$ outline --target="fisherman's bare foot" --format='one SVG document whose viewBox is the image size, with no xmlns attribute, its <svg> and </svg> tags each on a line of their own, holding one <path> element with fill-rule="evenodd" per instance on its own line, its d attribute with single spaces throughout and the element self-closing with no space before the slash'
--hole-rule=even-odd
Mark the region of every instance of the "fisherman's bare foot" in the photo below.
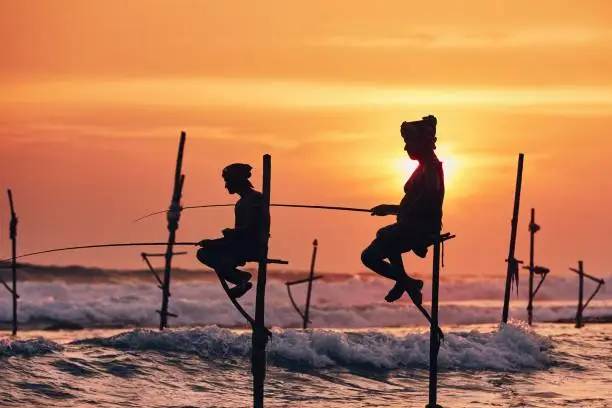
<svg viewBox="0 0 612 408">
<path fill-rule="evenodd" d="M 411 285 L 405 289 L 407 290 L 406 291 L 415 305 L 419 306 L 422 305 L 422 295 L 423 281 L 419 280 L 416 280 L 412 279 L 411 281 Z"/>
<path fill-rule="evenodd" d="M 229 290 L 228 292 L 231 297 L 235 299 L 242 297 L 246 292 L 251 289 L 253 285 L 249 282 L 245 280 L 241 282 L 234 287 L 230 289 Z"/>
<path fill-rule="evenodd" d="M 422 295 L 421 291 L 423 287 L 423 281 L 414 279 L 409 279 L 409 286 L 407 287 L 397 281 L 393 288 L 388 292 L 389 293 L 385 296 L 385 300 L 390 303 L 399 300 L 405 291 L 407 292 L 415 304 L 420 305 L 422 302 Z"/>
<path fill-rule="evenodd" d="M 392 289 L 391 289 L 385 297 L 385 301 L 391 303 L 396 301 L 400 299 L 403 295 L 405 290 L 403 285 L 397 282 L 396 282 Z"/>
<path fill-rule="evenodd" d="M 244 281 L 248 281 L 251 280 L 252 276 L 252 274 L 250 273 L 237 268 L 235 270 L 237 275 L 240 277 L 238 278 Z"/>
</svg>

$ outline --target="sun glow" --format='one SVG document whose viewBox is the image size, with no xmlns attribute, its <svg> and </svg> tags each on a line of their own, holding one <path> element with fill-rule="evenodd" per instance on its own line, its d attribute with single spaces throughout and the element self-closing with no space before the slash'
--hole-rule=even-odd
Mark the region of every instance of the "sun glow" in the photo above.
<svg viewBox="0 0 612 408">
<path fill-rule="evenodd" d="M 447 190 L 455 188 L 461 183 L 462 177 L 466 166 L 464 157 L 459 154 L 455 153 L 452 147 L 447 145 L 441 145 L 436 151 L 437 156 L 443 164 L 445 184 Z M 417 160 L 412 160 L 406 155 L 397 158 L 393 162 L 393 169 L 398 178 L 397 181 L 403 183 L 409 178 L 413 171 L 417 168 L 418 164 Z"/>
</svg>

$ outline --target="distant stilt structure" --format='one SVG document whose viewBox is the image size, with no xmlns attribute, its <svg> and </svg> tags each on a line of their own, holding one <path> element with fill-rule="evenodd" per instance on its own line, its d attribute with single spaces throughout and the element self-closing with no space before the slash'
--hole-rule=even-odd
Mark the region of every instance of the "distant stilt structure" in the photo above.
<svg viewBox="0 0 612 408">
<path fill-rule="evenodd" d="M 528 324 L 532 326 L 533 318 L 533 302 L 537 293 L 550 271 L 548 268 L 534 264 L 535 252 L 535 234 L 540 230 L 540 226 L 535 223 L 535 209 L 531 208 L 531 220 L 529 225 L 530 239 L 530 245 L 529 266 L 524 266 L 523 269 L 529 270 L 529 296 L 527 308 L 528 316 Z M 540 275 L 540 280 L 536 288 L 533 288 L 535 275 Z"/>
<path fill-rule="evenodd" d="M 143 260 L 146 264 L 149 270 L 152 274 L 158 283 L 158 287 L 163 291 L 163 282 L 155 269 L 152 265 L 148 258 L 151 257 L 165 257 L 165 254 L 155 253 L 146 253 L 142 252 L 141 256 Z M 187 254 L 187 252 L 174 252 L 173 255 L 183 255 Z M 166 313 L 170 316 L 177 316 L 170 313 Z"/>
<path fill-rule="evenodd" d="M 290 282 L 286 282 L 287 289 L 290 300 L 294 308 L 303 320 L 302 328 L 307 329 L 309 321 L 309 313 L 310 303 L 312 288 L 312 281 L 323 278 L 321 275 L 317 276 L 314 275 L 315 264 L 318 246 L 318 242 L 316 238 L 313 242 L 313 250 L 311 258 L 310 273 L 308 278 L 294 281 Z M 307 294 L 306 299 L 305 309 L 303 313 L 297 305 L 292 295 L 290 287 L 297 284 L 305 283 L 308 282 Z"/>
<path fill-rule="evenodd" d="M 267 274 L 268 245 L 270 229 L 270 207 L 271 185 L 271 157 L 268 153 L 263 156 L 263 185 L 262 189 L 263 199 L 261 217 L 260 256 L 259 261 L 256 294 L 256 304 L 254 324 L 252 326 L 252 364 L 253 386 L 253 408 L 264 408 L 264 389 L 266 370 L 266 347 L 268 340 L 269 332 L 265 326 L 265 294 Z"/>
<path fill-rule="evenodd" d="M 434 241 L 434 248 L 432 274 L 432 290 L 430 332 L 430 353 L 429 376 L 429 402 L 426 407 L 429 408 L 436 408 L 440 407 L 437 403 L 437 383 L 438 367 L 437 362 L 439 349 L 441 341 L 438 320 L 439 281 L 441 247 L 445 241 L 455 238 L 454 234 L 446 233 L 438 236 Z"/>
<path fill-rule="evenodd" d="M 18 265 L 16 261 L 17 255 L 17 229 L 18 219 L 14 207 L 12 192 L 9 188 L 7 191 L 8 195 L 11 217 L 10 222 L 10 237 L 12 245 L 12 256 L 10 264 L 0 264 L 0 268 L 5 269 L 11 268 L 12 274 L 12 288 L 5 281 L 0 278 L 0 282 L 8 291 L 12 296 L 12 335 L 16 335 L 18 327 L 17 310 L 17 300 L 19 296 L 17 293 L 17 271 Z"/>
<path fill-rule="evenodd" d="M 172 252 L 176 239 L 176 231 L 178 230 L 181 211 L 180 204 L 185 177 L 182 173 L 182 165 L 184 148 L 186 137 L 185 132 L 181 132 L 177 158 L 175 172 L 173 192 L 170 206 L 167 212 L 167 228 L 169 232 L 167 247 L 164 256 L 165 260 L 164 277 L 161 282 L 162 298 L 162 302 L 161 309 L 157 311 L 160 315 L 160 320 L 159 331 L 167 327 L 168 316 L 176 317 L 178 315 L 168 312 L 168 308 L 170 293 L 170 286 L 172 262 L 172 258 L 176 253 Z M 149 266 L 153 273 L 157 276 L 150 266 Z M 156 278 L 159 282 L 159 277 Z"/>
<path fill-rule="evenodd" d="M 577 273 L 579 276 L 579 284 L 578 303 L 575 326 L 576 328 L 580 328 L 584 326 L 582 321 L 583 317 L 583 313 L 588 305 L 598 292 L 603 284 L 605 284 L 604 279 L 599 279 L 588 274 L 584 273 L 583 267 L 583 263 L 580 259 L 578 262 L 578 269 L 570 268 L 569 267 L 570 271 Z M 597 283 L 598 285 L 596 289 L 585 303 L 583 303 L 584 277 L 586 277 Z"/>
<path fill-rule="evenodd" d="M 520 152 L 518 159 L 518 164 L 516 184 L 514 203 L 513 212 L 513 216 L 511 222 L 511 233 L 509 250 L 509 254 L 506 261 L 508 265 L 507 270 L 502 319 L 502 323 L 507 323 L 509 312 L 509 308 L 510 294 L 513 281 L 515 280 L 518 288 L 518 272 L 519 266 L 522 262 L 515 258 L 515 252 L 517 228 L 518 222 L 522 179 L 524 154 Z"/>
</svg>

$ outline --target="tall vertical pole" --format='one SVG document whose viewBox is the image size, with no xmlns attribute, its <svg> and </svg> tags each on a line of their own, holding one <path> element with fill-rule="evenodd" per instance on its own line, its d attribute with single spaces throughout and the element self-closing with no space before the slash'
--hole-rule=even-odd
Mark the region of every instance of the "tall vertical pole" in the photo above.
<svg viewBox="0 0 612 408">
<path fill-rule="evenodd" d="M 12 259 L 11 263 L 12 275 L 12 302 L 13 306 L 12 323 L 12 334 L 16 336 L 18 323 L 17 320 L 17 266 L 16 260 L 17 248 L 17 229 L 18 219 L 15 212 L 12 194 L 12 191 L 9 189 L 7 190 L 11 214 L 10 227 L 10 237 L 12 244 Z"/>
<path fill-rule="evenodd" d="M 528 323 L 531 327 L 533 319 L 533 300 L 534 296 L 533 289 L 534 278 L 535 268 L 534 261 L 535 231 L 536 233 L 535 224 L 535 210 L 533 207 L 531 210 L 531 218 L 529 226 L 530 236 L 530 243 L 529 266 L 529 281 L 528 304 L 527 308 L 528 314 Z"/>
<path fill-rule="evenodd" d="M 507 323 L 509 311 L 509 305 L 511 288 L 513 277 L 517 274 L 518 268 L 517 260 L 515 258 L 515 252 L 517 228 L 519 212 L 520 198 L 522 178 L 524 154 L 520 152 L 518 159 L 518 164 L 516 184 L 514 203 L 513 214 L 511 225 L 511 232 L 509 252 L 507 260 L 508 265 L 507 270 L 506 282 L 502 318 L 502 323 Z"/>
<path fill-rule="evenodd" d="M 261 217 L 260 255 L 258 271 L 256 298 L 255 323 L 253 326 L 252 341 L 252 364 L 253 386 L 253 408 L 263 408 L 264 404 L 264 388 L 266 369 L 266 347 L 268 336 L 265 326 L 265 296 L 267 268 L 268 246 L 270 227 L 270 210 L 271 174 L 271 157 L 268 153 L 263 156 L 263 186 L 262 191 L 263 197 Z"/>
<path fill-rule="evenodd" d="M 311 297 L 312 285 L 314 274 L 315 264 L 318 246 L 318 242 L 316 238 L 313 242 L 313 250 L 311 259 L 310 272 L 308 280 L 308 284 L 306 302 L 304 317 L 303 322 L 303 329 L 307 329 L 309 320 L 309 310 Z"/>
<path fill-rule="evenodd" d="M 438 238 L 434 244 L 433 266 L 432 277 L 432 289 L 431 312 L 430 341 L 429 381 L 429 403 L 428 407 L 437 408 L 437 389 L 438 359 L 438 352 L 440 344 L 440 340 L 438 320 L 438 306 L 439 284 L 440 256 L 440 239 Z"/>
<path fill-rule="evenodd" d="M 579 278 L 579 285 L 578 304 L 576 318 L 576 322 L 575 327 L 578 328 L 582 327 L 583 300 L 584 278 L 583 262 L 579 260 L 578 264 Z"/>
<path fill-rule="evenodd" d="M 160 312 L 160 324 L 159 329 L 162 330 L 167 327 L 168 307 L 170 292 L 171 269 L 173 252 L 173 247 L 175 242 L 181 210 L 180 203 L 185 176 L 182 173 L 182 165 L 184 148 L 186 137 L 185 131 L 181 133 L 176 164 L 174 180 L 173 193 L 170 206 L 167 215 L 167 226 L 169 233 L 168 241 L 165 256 L 165 261 L 164 278 L 162 288 L 162 304 Z"/>
</svg>

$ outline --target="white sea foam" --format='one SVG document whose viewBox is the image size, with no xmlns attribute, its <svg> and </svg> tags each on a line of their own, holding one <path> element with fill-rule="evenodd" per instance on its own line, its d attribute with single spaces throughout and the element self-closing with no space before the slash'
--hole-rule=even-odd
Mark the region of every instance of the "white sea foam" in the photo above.
<svg viewBox="0 0 612 408">
<path fill-rule="evenodd" d="M 15 356 L 29 356 L 40 355 L 63 350 L 62 346 L 49 340 L 42 338 L 23 340 L 16 340 L 8 338 L 0 338 L 0 357 Z"/>
<path fill-rule="evenodd" d="M 398 335 L 376 331 L 360 332 L 348 332 L 316 329 L 311 331 L 275 330 L 268 346 L 268 359 L 271 363 L 294 369 L 332 367 L 364 367 L 380 370 L 390 370 L 405 368 L 427 367 L 429 360 L 429 336 L 427 332 Z M 439 352 L 439 365 L 441 369 L 464 370 L 520 371 L 546 368 L 549 364 L 550 341 L 519 325 L 505 325 L 498 330 L 487 333 L 476 332 L 448 332 Z M 138 329 L 111 337 L 82 340 L 76 343 L 118 348 L 124 350 L 172 351 L 193 354 L 203 357 L 216 359 L 237 358 L 246 358 L 250 355 L 251 339 L 249 333 L 238 334 L 215 326 L 209 326 L 201 329 L 158 331 Z"/>
<path fill-rule="evenodd" d="M 39 328 L 67 322 L 85 327 L 140 327 L 157 325 L 159 317 L 155 310 L 160 309 L 161 291 L 152 283 L 96 283 L 24 282 L 19 285 L 20 296 L 18 314 L 21 327 Z M 313 327 L 344 327 L 348 328 L 389 327 L 427 324 L 419 312 L 406 299 L 389 305 L 382 300 L 391 283 L 383 279 L 364 279 L 356 277 L 338 281 L 316 281 L 314 287 L 310 314 Z M 171 288 L 170 311 L 180 316 L 169 320 L 172 326 L 189 326 L 216 325 L 230 327 L 245 327 L 244 319 L 237 313 L 216 281 L 174 282 Z M 461 282 L 443 283 L 441 287 L 440 323 L 444 325 L 494 323 L 499 321 L 501 314 L 501 300 L 503 296 L 503 281 L 497 280 L 477 283 Z M 576 313 L 576 285 L 564 279 L 551 279 L 543 287 L 535 303 L 535 321 L 554 321 L 558 319 L 571 319 Z M 290 304 L 284 283 L 277 280 L 269 280 L 266 303 L 266 322 L 272 326 L 295 327 L 301 324 L 300 318 Z M 603 290 L 586 310 L 585 316 L 612 314 L 612 291 Z M 523 285 L 518 297 L 512 294 L 511 317 L 526 320 Z M 10 297 L 2 295 L 0 299 L 0 324 L 6 327 L 10 324 L 11 314 Z M 254 289 L 240 299 L 246 310 L 252 313 L 254 309 Z M 305 296 L 305 287 L 295 287 L 293 291 L 297 302 L 302 306 Z M 428 285 L 424 291 L 425 303 L 429 298 Z"/>
</svg>

